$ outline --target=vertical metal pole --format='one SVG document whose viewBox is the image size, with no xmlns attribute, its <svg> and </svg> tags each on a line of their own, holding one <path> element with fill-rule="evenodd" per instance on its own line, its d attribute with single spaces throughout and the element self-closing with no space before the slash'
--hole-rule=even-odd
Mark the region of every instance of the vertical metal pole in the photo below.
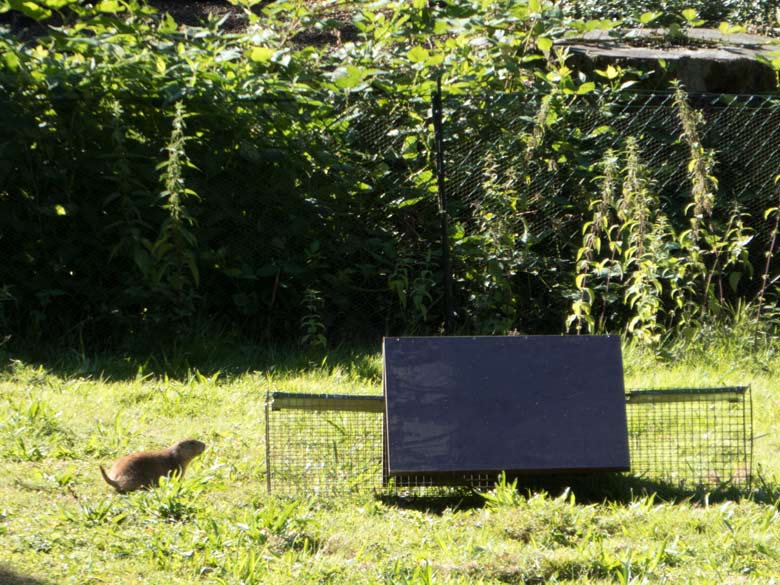
<svg viewBox="0 0 780 585">
<path fill-rule="evenodd" d="M 432 109 L 434 128 L 434 137 L 436 156 L 436 166 L 441 245 L 443 282 L 445 293 L 444 333 L 449 336 L 452 332 L 454 311 L 453 306 L 453 290 L 450 260 L 449 229 L 446 205 L 444 153 L 443 128 L 443 114 L 441 80 L 441 74 L 437 79 L 437 88 L 433 96 Z"/>
<path fill-rule="evenodd" d="M 270 392 L 267 392 L 265 406 L 265 429 L 266 451 L 266 482 L 267 492 L 271 494 L 271 462 L 270 457 L 271 457 L 270 434 L 270 412 L 271 400 L 272 400 Z"/>
<path fill-rule="evenodd" d="M 753 477 L 753 473 L 752 469 L 754 445 L 753 430 L 753 415 L 752 392 L 751 386 L 748 386 L 745 391 L 747 398 L 748 419 L 747 423 L 744 422 L 745 418 L 745 396 L 743 393 L 743 433 L 748 445 L 749 450 L 747 454 L 748 463 L 747 464 L 747 486 L 748 488 L 752 487 Z"/>
</svg>

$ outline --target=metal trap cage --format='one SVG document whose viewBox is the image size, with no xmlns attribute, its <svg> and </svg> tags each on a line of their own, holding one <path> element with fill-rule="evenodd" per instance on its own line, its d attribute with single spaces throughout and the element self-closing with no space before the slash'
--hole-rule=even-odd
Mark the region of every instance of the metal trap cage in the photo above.
<svg viewBox="0 0 780 585">
<path fill-rule="evenodd" d="M 368 396 L 317 394 L 298 394 L 274 392 L 267 397 L 265 410 L 267 486 L 269 492 L 288 494 L 305 492 L 320 495 L 329 495 L 377 489 L 382 486 L 382 432 L 384 401 L 383 396 Z"/>
<path fill-rule="evenodd" d="M 469 487 L 482 490 L 492 489 L 496 480 L 495 474 L 453 474 L 449 476 L 408 475 L 389 477 L 384 466 L 384 397 L 379 395 L 333 395 L 272 392 L 268 394 L 265 407 L 267 487 L 269 492 L 290 495 L 305 493 L 331 495 L 401 488 L 428 488 L 445 485 Z M 632 475 L 686 489 L 727 487 L 744 488 L 750 484 L 752 465 L 752 406 L 749 386 L 723 388 L 630 390 L 626 395 L 626 410 Z"/>
<path fill-rule="evenodd" d="M 627 393 L 626 411 L 628 422 L 632 474 L 660 481 L 672 485 L 706 487 L 744 487 L 750 484 L 752 464 L 752 406 L 749 386 L 717 388 L 658 390 L 635 390 Z"/>
</svg>

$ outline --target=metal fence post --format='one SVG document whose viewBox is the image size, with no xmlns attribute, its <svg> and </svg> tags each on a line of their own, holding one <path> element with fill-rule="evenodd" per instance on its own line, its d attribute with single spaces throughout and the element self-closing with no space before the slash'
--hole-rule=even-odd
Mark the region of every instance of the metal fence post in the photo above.
<svg viewBox="0 0 780 585">
<path fill-rule="evenodd" d="M 448 217 L 446 205 L 443 124 L 443 116 L 441 74 L 439 74 L 435 93 L 433 94 L 432 107 L 432 112 L 434 127 L 434 139 L 436 155 L 436 166 L 438 201 L 438 208 L 440 220 L 440 230 L 442 261 L 442 278 L 445 296 L 444 333 L 448 335 L 452 334 L 454 313 L 453 302 L 453 289 L 450 258 L 449 229 Z"/>
</svg>

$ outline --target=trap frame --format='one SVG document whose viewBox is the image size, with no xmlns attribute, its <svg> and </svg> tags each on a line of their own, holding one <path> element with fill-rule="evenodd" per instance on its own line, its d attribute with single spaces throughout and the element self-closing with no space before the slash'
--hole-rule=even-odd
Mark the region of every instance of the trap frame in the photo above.
<svg viewBox="0 0 780 585">
<path fill-rule="evenodd" d="M 749 386 L 736 387 L 671 389 L 667 390 L 636 390 L 626 393 L 626 408 L 628 423 L 632 473 L 676 486 L 717 487 L 726 486 L 747 487 L 751 481 L 753 439 L 752 432 L 752 404 Z"/>
<path fill-rule="evenodd" d="M 267 488 L 269 492 L 290 493 L 308 492 L 322 495 L 378 489 L 382 482 L 382 433 L 384 397 L 372 395 L 366 396 L 322 394 L 300 394 L 273 392 L 267 396 L 265 408 Z"/>
<path fill-rule="evenodd" d="M 380 395 L 344 395 L 271 392 L 267 396 L 265 408 L 267 488 L 269 492 L 284 494 L 314 493 L 320 495 L 448 485 L 490 490 L 496 482 L 495 474 L 453 474 L 442 476 L 409 475 L 389 477 L 385 466 L 384 441 L 384 397 Z M 626 392 L 626 409 L 631 467 L 630 475 L 687 489 L 731 487 L 744 488 L 750 485 L 752 469 L 752 403 L 749 386 L 716 388 L 638 389 Z"/>
</svg>

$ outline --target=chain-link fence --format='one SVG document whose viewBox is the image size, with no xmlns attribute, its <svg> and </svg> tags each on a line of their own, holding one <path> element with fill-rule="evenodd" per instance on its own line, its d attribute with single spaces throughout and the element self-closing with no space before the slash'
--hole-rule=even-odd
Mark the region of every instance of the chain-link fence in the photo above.
<svg viewBox="0 0 780 585">
<path fill-rule="evenodd" d="M 547 95 L 530 93 L 468 96 L 444 96 L 442 121 L 444 169 L 444 203 L 450 218 L 449 239 L 454 287 L 454 307 L 461 329 L 499 333 L 514 328 L 536 332 L 559 332 L 571 301 L 577 253 L 582 244 L 582 227 L 592 218 L 591 203 L 599 194 L 603 170 L 600 164 L 608 154 L 623 151 L 628 137 L 635 138 L 648 184 L 673 228 L 680 232 L 689 228 L 692 201 L 691 144 L 685 140 L 682 114 L 673 93 L 621 93 L 608 99 L 563 97 L 555 112 Z M 684 97 L 690 107 L 702 116 L 698 127 L 700 146 L 709 157 L 715 189 L 713 222 L 724 227 L 737 212 L 754 237 L 749 246 L 749 258 L 757 277 L 749 279 L 750 267 L 744 267 L 738 290 L 731 291 L 731 298 L 751 298 L 762 283 L 758 275 L 772 246 L 773 223 L 764 214 L 780 202 L 776 178 L 780 173 L 780 159 L 775 155 L 780 145 L 780 97 L 769 95 L 692 94 Z M 413 115 L 428 128 L 400 130 L 393 115 L 371 120 L 361 137 L 387 161 L 412 161 L 408 144 L 426 141 L 429 149 L 438 146 L 432 137 L 435 109 L 417 101 Z M 442 236 L 434 222 L 420 222 L 399 238 L 424 238 L 435 259 L 429 263 L 429 278 L 408 284 L 406 294 L 423 291 L 436 317 L 444 321 L 446 289 L 440 273 Z M 420 194 L 408 177 L 428 177 L 423 189 L 436 192 L 436 152 L 431 152 L 412 169 L 396 164 L 393 184 L 413 203 Z M 769 283 L 778 270 L 770 266 Z"/>
<path fill-rule="evenodd" d="M 382 396 L 340 396 L 305 394 L 271 393 L 267 399 L 266 409 L 267 485 L 270 492 L 285 494 L 306 493 L 327 494 L 444 486 L 448 485 L 486 490 L 496 485 L 497 473 L 390 476 L 384 467 L 383 442 L 384 401 Z M 752 409 L 749 387 L 730 387 L 702 389 L 633 390 L 627 393 L 626 399 L 631 475 L 680 489 L 746 488 L 750 484 L 752 471 Z"/>
<path fill-rule="evenodd" d="M 667 201 L 683 200 L 689 190 L 689 148 L 682 138 L 683 130 L 678 107 L 674 104 L 674 93 L 660 93 L 622 93 L 609 102 L 573 101 L 567 108 L 565 123 L 554 130 L 537 129 L 536 145 L 533 137 L 545 96 L 525 95 L 494 96 L 477 104 L 458 98 L 452 98 L 445 122 L 448 177 L 447 196 L 457 210 L 463 209 L 459 202 L 477 206 L 486 198 L 485 183 L 490 171 L 499 176 L 498 182 L 522 199 L 533 203 L 523 221 L 533 233 L 553 232 L 577 202 L 576 197 L 594 193 L 598 189 L 585 180 L 597 178 L 598 170 L 593 168 L 608 149 L 621 150 L 628 135 L 641 139 L 641 156 L 649 172 L 654 189 Z M 774 180 L 780 173 L 780 160 L 774 154 L 780 145 L 780 97 L 772 95 L 689 94 L 686 98 L 690 106 L 704 115 L 700 131 L 703 147 L 714 151 L 719 190 L 716 202 L 726 211 L 736 202 L 752 215 L 756 226 L 760 228 L 763 210 L 778 204 L 778 191 Z M 540 167 L 536 155 L 545 140 L 555 140 L 550 146 L 561 158 L 552 165 L 547 158 Z M 565 146 L 582 148 L 587 159 L 567 160 Z M 534 171 L 530 177 L 523 176 L 528 168 Z"/>
<path fill-rule="evenodd" d="M 684 140 L 681 114 L 673 93 L 623 93 L 608 101 L 571 98 L 562 109 L 566 117 L 553 112 L 543 95 L 499 95 L 475 101 L 451 97 L 445 120 L 447 168 L 447 198 L 452 215 L 466 228 L 466 235 L 482 234 L 496 239 L 499 231 L 519 234 L 515 242 L 527 248 L 554 252 L 545 256 L 529 252 L 508 257 L 529 280 L 537 277 L 549 282 L 554 272 L 571 272 L 577 250 L 582 244 L 582 227 L 592 216 L 588 204 L 598 196 L 603 169 L 599 164 L 609 151 L 620 152 L 625 146 L 627 137 L 636 137 L 648 182 L 673 226 L 680 230 L 689 226 L 686 211 L 692 200 L 690 145 Z M 686 98 L 689 105 L 704 116 L 698 129 L 702 147 L 713 156 L 712 173 L 717 181 L 714 212 L 715 219 L 725 221 L 735 208 L 747 214 L 746 221 L 756 236 L 750 247 L 754 267 L 769 249 L 772 223 L 763 216 L 767 209 L 778 206 L 780 192 L 775 182 L 780 172 L 780 99 L 772 95 L 691 94 Z M 741 290 L 744 295 L 754 292 L 759 283 L 757 279 Z M 513 221 L 500 220 L 512 216 L 502 212 L 511 204 L 515 210 Z M 528 291 L 548 297 L 544 287 Z"/>
<path fill-rule="evenodd" d="M 628 136 L 636 137 L 650 184 L 671 222 L 684 230 L 691 189 L 689 145 L 683 140 L 680 115 L 672 94 L 622 93 L 611 97 L 523 94 L 445 95 L 442 100 L 441 151 L 437 151 L 431 100 L 370 97 L 321 106 L 282 100 L 228 99 L 214 115 L 214 104 L 186 101 L 185 154 L 194 167 L 185 167 L 180 181 L 198 195 L 183 198 L 188 222 L 173 223 L 162 199 L 165 146 L 171 135 L 171 112 L 161 116 L 159 101 L 81 102 L 64 97 L 38 112 L 13 111 L 14 122 L 0 131 L 0 253 L 7 260 L 0 269 L 0 320 L 12 333 L 36 329 L 106 337 L 115 322 L 135 331 L 139 325 L 202 313 L 245 331 L 251 336 L 319 343 L 332 339 L 375 340 L 383 334 L 441 333 L 446 309 L 446 281 L 453 287 L 454 326 L 463 332 L 502 333 L 515 328 L 528 333 L 560 333 L 574 294 L 575 261 L 606 151 L 622 149 Z M 704 114 L 700 141 L 714 156 L 713 174 L 719 180 L 714 216 L 725 219 L 736 205 L 749 215 L 747 222 L 757 236 L 749 243 L 756 274 L 764 265 L 772 224 L 763 215 L 780 197 L 775 178 L 780 172 L 780 98 L 773 96 L 690 95 L 687 102 Z M 436 161 L 443 157 L 443 197 L 450 221 L 442 231 Z M 750 281 L 746 271 L 736 295 L 749 299 L 761 283 L 758 274 Z M 442 251 L 445 231 L 451 257 L 451 279 L 445 278 Z M 22 156 L 11 146 L 33 141 L 37 147 Z M 772 283 L 778 271 L 772 264 L 766 281 Z"/>
</svg>

